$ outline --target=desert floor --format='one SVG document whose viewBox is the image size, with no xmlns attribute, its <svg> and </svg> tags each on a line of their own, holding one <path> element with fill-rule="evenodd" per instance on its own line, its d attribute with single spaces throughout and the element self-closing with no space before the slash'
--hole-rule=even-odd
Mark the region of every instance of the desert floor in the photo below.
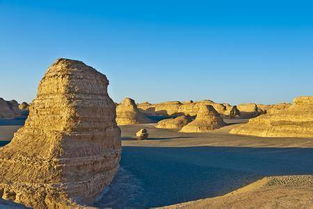
<svg viewBox="0 0 313 209">
<path fill-rule="evenodd" d="M 159 207 L 206 198 L 223 195 L 261 179 L 265 176 L 296 175 L 304 175 L 313 174 L 313 139 L 289 138 L 263 138 L 248 136 L 229 135 L 228 131 L 239 124 L 230 125 L 210 133 L 202 134 L 192 134 L 180 133 L 174 130 L 158 129 L 154 128 L 153 123 L 140 125 L 122 126 L 122 137 L 123 151 L 120 170 L 112 185 L 104 193 L 103 198 L 98 201 L 95 206 L 102 208 L 108 207 L 119 208 L 131 207 L 136 208 Z M 0 140 L 8 140 L 12 137 L 12 133 L 20 126 L 4 126 L 3 123 L 0 127 Z M 134 139 L 135 132 L 142 128 L 147 128 L 150 135 L 148 140 L 138 141 Z M 210 199 L 201 201 L 203 208 L 211 204 Z M 227 122 L 232 123 L 245 122 L 245 121 L 232 120 Z M 191 204 L 199 204 L 198 201 Z"/>
</svg>

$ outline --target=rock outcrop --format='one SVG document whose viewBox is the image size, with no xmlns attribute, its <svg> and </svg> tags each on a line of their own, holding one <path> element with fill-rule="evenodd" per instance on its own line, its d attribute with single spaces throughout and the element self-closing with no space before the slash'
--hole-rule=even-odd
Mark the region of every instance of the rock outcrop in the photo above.
<svg viewBox="0 0 313 209">
<path fill-rule="evenodd" d="M 143 113 L 139 111 L 136 104 L 134 100 L 130 98 L 125 98 L 121 104 L 117 105 L 116 110 L 117 117 L 116 120 L 118 125 L 127 125 L 145 123 L 151 123 L 151 120 L 146 117 Z"/>
<path fill-rule="evenodd" d="M 251 135 L 265 137 L 313 137 L 313 96 L 307 97 L 301 97 L 295 98 L 293 103 L 289 108 L 284 105 L 280 106 L 281 109 L 272 110 L 265 114 L 253 119 L 250 119 L 248 123 L 237 127 L 231 130 L 230 133 L 234 134 Z"/>
<path fill-rule="evenodd" d="M 64 59 L 59 59 L 50 67 L 40 83 L 37 96 L 30 107 L 30 113 L 25 125 L 16 132 L 10 144 L 0 149 L 0 197 L 34 208 L 78 208 L 82 205 L 92 203 L 95 199 L 110 183 L 118 169 L 121 149 L 120 136 L 120 130 L 115 123 L 115 105 L 108 95 L 107 91 L 108 81 L 105 75 L 79 61 Z"/>
<path fill-rule="evenodd" d="M 254 103 L 243 103 L 245 104 L 241 104 L 237 105 L 238 110 L 240 111 L 241 115 L 240 117 L 243 118 L 247 118 L 245 119 L 256 117 L 263 113 L 265 113 Z"/>
<path fill-rule="evenodd" d="M 145 114 L 153 116 L 179 116 L 181 115 L 196 116 L 199 110 L 199 107 L 205 105 L 211 105 L 216 109 L 219 114 L 223 115 L 226 113 L 227 107 L 223 104 L 216 103 L 210 100 L 204 100 L 196 102 L 194 102 L 190 100 L 191 101 L 183 102 L 175 101 L 159 103 L 158 104 L 142 103 L 138 105 L 139 110 Z"/>
<path fill-rule="evenodd" d="M 137 141 L 138 140 L 142 140 L 147 139 L 149 135 L 147 130 L 145 129 L 140 129 L 136 134 Z"/>
<path fill-rule="evenodd" d="M 220 116 L 218 112 L 215 110 L 213 106 L 209 105 L 204 105 L 199 108 L 199 110 L 195 120 L 189 123 L 180 130 L 180 132 L 187 132 L 191 133 L 204 132 L 209 132 L 215 129 L 217 129 L 225 125 L 224 121 L 223 120 Z"/>
<path fill-rule="evenodd" d="M 23 103 L 19 104 L 18 108 L 22 111 L 28 111 L 29 109 L 29 104 L 26 102 L 21 102 Z"/>
<path fill-rule="evenodd" d="M 235 118 L 237 115 L 239 118 L 240 114 L 241 114 L 236 105 L 235 106 L 234 105 L 230 111 L 229 116 L 229 118 Z"/>
<path fill-rule="evenodd" d="M 183 115 L 184 116 L 179 116 L 175 118 L 171 118 L 162 120 L 157 123 L 156 128 L 173 129 L 180 129 L 186 125 L 191 121 L 191 118 Z"/>
<path fill-rule="evenodd" d="M 9 119 L 15 118 L 21 116 L 21 111 L 19 109 L 17 101 L 13 100 L 9 101 L 6 101 L 2 98 L 0 98 L 0 118 L 4 118 Z"/>
</svg>

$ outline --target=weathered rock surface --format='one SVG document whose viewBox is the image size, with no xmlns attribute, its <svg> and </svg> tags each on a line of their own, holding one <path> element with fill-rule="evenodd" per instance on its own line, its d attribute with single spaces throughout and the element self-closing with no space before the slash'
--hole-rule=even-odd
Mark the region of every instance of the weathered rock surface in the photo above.
<svg viewBox="0 0 313 209">
<path fill-rule="evenodd" d="M 205 105 L 212 105 L 217 111 L 219 113 L 223 115 L 227 109 L 227 107 L 223 104 L 216 103 L 210 100 L 204 100 L 196 102 L 190 101 L 184 102 L 174 101 L 155 104 L 146 103 L 142 103 L 138 105 L 139 110 L 144 113 L 148 115 L 155 116 L 155 115 L 172 116 L 178 116 L 183 115 L 196 116 L 199 110 L 199 107 Z"/>
<path fill-rule="evenodd" d="M 180 130 L 180 132 L 191 132 L 189 133 L 196 132 L 208 132 L 221 127 L 225 125 L 224 121 L 223 120 L 220 116 L 218 112 L 215 110 L 213 106 L 209 105 L 202 105 L 199 110 L 195 120 L 189 123 Z"/>
<path fill-rule="evenodd" d="M 21 116 L 21 112 L 18 107 L 19 105 L 16 100 L 6 101 L 2 98 L 0 98 L 0 118 L 5 118 L 10 119 L 15 118 Z"/>
<path fill-rule="evenodd" d="M 142 140 L 147 139 L 149 135 L 147 130 L 145 129 L 140 129 L 136 134 L 137 141 L 138 140 Z"/>
<path fill-rule="evenodd" d="M 10 144 L 0 149 L 0 197 L 34 208 L 77 208 L 81 205 L 92 203 L 105 187 L 109 185 L 119 166 L 121 148 L 120 137 L 120 130 L 115 123 L 115 105 L 108 95 L 107 90 L 108 81 L 106 77 L 92 68 L 79 61 L 64 59 L 59 59 L 50 67 L 40 83 L 37 96 L 30 107 L 30 114 L 24 126 L 16 132 Z"/>
<path fill-rule="evenodd" d="M 190 117 L 185 116 L 183 115 L 184 116 L 179 116 L 175 118 L 166 119 L 162 120 L 157 123 L 156 128 L 173 129 L 180 129 L 186 125 L 191 121 Z"/>
<path fill-rule="evenodd" d="M 251 135 L 265 137 L 313 137 L 313 96 L 308 97 L 299 97 L 294 99 L 294 103 L 289 107 L 282 105 L 280 109 L 270 111 L 266 114 L 253 119 L 250 119 L 248 123 L 237 127 L 231 130 L 230 133 L 234 134 Z"/>
<path fill-rule="evenodd" d="M 241 115 L 240 117 L 243 118 L 251 118 L 256 117 L 263 113 L 263 111 L 256 105 L 258 104 L 252 103 L 243 103 L 245 104 L 241 104 L 237 105 L 238 110 L 240 111 Z"/>
<path fill-rule="evenodd" d="M 127 125 L 145 123 L 151 123 L 151 120 L 146 117 L 143 113 L 139 111 L 136 104 L 134 100 L 130 98 L 125 98 L 121 104 L 117 105 L 116 109 L 116 113 L 117 115 L 116 120 L 118 125 Z"/>
</svg>

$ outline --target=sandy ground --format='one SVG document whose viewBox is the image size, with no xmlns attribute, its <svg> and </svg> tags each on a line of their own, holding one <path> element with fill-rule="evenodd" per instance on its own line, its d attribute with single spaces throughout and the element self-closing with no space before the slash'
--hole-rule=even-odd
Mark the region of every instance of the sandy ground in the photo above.
<svg viewBox="0 0 313 209">
<path fill-rule="evenodd" d="M 122 126 L 123 151 L 120 171 L 112 184 L 95 206 L 102 208 L 141 208 L 160 207 L 173 205 L 169 208 L 245 208 L 243 206 L 247 208 L 279 208 L 276 201 L 268 205 L 261 201 L 254 206 L 250 204 L 243 204 L 259 196 L 263 201 L 271 198 L 284 200 L 286 208 L 292 208 L 290 204 L 301 201 L 306 207 L 295 205 L 299 208 L 309 208 L 310 201 L 309 197 L 313 197 L 310 184 L 294 184 L 290 186 L 286 184 L 273 184 L 274 181 L 267 180 L 264 184 L 255 183 L 246 190 L 244 186 L 256 182 L 266 176 L 297 175 L 313 175 L 313 139 L 295 138 L 266 138 L 230 135 L 228 131 L 237 124 L 204 134 L 194 134 L 180 133 L 174 130 L 158 129 L 154 128 L 153 124 L 144 124 L 142 125 Z M 134 134 L 141 128 L 147 128 L 150 135 L 148 140 L 138 141 L 134 139 Z M 6 136 L 12 136 L 13 127 L 7 128 L 0 126 L 0 138 Z M 238 190 L 239 188 L 248 193 L 236 192 L 230 197 L 228 193 Z M 278 192 L 268 193 L 263 191 L 270 191 L 269 186 Z M 238 199 L 242 200 L 237 207 L 234 201 Z M 224 202 L 229 205 L 218 205 Z"/>
</svg>

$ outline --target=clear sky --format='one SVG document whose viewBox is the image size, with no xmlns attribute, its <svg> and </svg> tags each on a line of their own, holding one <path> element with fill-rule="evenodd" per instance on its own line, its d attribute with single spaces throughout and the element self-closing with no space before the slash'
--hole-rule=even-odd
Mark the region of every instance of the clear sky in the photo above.
<svg viewBox="0 0 313 209">
<path fill-rule="evenodd" d="M 96 0 L 0 0 L 0 97 L 22 101 L 30 101 L 35 97 L 38 83 L 47 68 L 56 58 L 63 57 L 81 60 L 107 75 L 110 81 L 109 91 L 112 98 L 117 102 L 126 97 L 132 97 L 138 102 L 145 101 L 156 102 L 172 100 L 192 100 L 211 99 L 218 102 L 228 102 L 233 104 L 246 102 L 273 103 L 288 101 L 299 95 L 313 95 L 313 5 L 312 1 L 264 0 L 249 0 L 245 1 L 223 0 L 206 1 L 192 0 L 144 0 L 140 1 Z"/>
</svg>

